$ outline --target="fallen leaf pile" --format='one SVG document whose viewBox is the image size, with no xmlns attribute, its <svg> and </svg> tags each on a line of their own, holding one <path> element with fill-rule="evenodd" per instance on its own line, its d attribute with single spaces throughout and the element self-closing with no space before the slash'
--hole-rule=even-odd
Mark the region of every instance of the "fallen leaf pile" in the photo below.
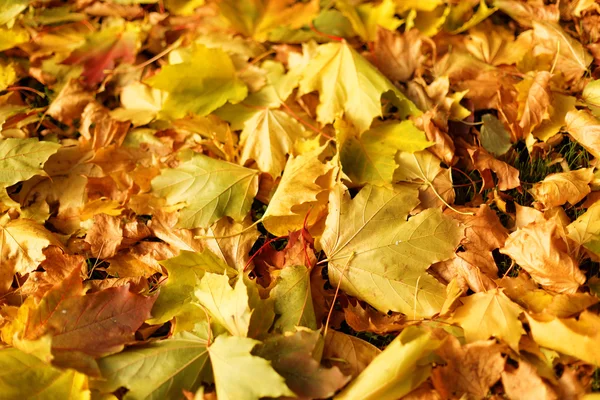
<svg viewBox="0 0 600 400">
<path fill-rule="evenodd" d="M 600 5 L 589 0 L 419 0 L 303 0 L 0 0 L 0 399 L 193 399 L 246 400 L 269 398 L 373 400 L 420 399 L 594 399 L 600 383 L 600 78 Z"/>
</svg>

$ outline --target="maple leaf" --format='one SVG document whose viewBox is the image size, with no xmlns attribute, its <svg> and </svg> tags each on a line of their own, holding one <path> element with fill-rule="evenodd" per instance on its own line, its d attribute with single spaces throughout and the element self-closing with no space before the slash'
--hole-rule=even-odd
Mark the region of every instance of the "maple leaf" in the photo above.
<svg viewBox="0 0 600 400">
<path fill-rule="evenodd" d="M 162 106 L 162 112 L 166 117 L 175 119 L 184 117 L 189 113 L 193 113 L 203 117 L 229 101 L 235 103 L 244 99 L 247 95 L 247 87 L 236 75 L 235 67 L 229 56 L 223 51 L 219 49 L 211 49 L 201 45 L 197 45 L 188 50 L 189 54 L 182 55 L 183 60 L 177 60 L 173 56 L 170 65 L 163 67 L 159 73 L 149 78 L 144 82 L 153 87 L 165 91 L 168 95 Z"/>
<path fill-rule="evenodd" d="M 68 57 L 61 62 L 68 65 L 83 64 L 84 69 L 82 75 L 84 77 L 86 85 L 93 86 L 101 82 L 105 76 L 105 70 L 110 70 L 114 68 L 116 64 L 116 59 L 124 63 L 133 63 L 135 59 L 135 49 L 138 35 L 136 27 L 130 25 L 123 27 L 117 26 L 108 28 L 88 36 L 84 45 L 78 48 Z"/>
<path fill-rule="evenodd" d="M 385 76 L 394 81 L 407 81 L 421 64 L 425 58 L 422 53 L 422 37 L 418 30 L 414 29 L 402 34 L 378 27 L 373 52 L 369 59 Z M 404 56 L 408 54 L 411 56 Z"/>
<path fill-rule="evenodd" d="M 472 343 L 481 340 L 486 340 L 493 336 L 503 340 L 514 350 L 518 352 L 520 338 L 525 332 L 519 319 L 519 315 L 524 311 L 518 305 L 514 303 L 500 290 L 495 289 L 484 292 L 479 292 L 462 299 L 463 305 L 456 309 L 449 321 L 458 324 L 464 329 L 465 337 L 468 343 Z"/>
<path fill-rule="evenodd" d="M 330 361 L 334 365 L 338 366 L 344 374 L 354 377 L 358 376 L 381 352 L 378 348 L 367 342 L 356 337 L 332 330 L 329 330 L 325 338 L 323 358 Z"/>
<path fill-rule="evenodd" d="M 268 361 L 260 357 L 252 355 L 251 351 L 259 342 L 249 338 L 219 335 L 208 349 L 212 365 L 218 398 L 224 400 L 249 400 L 264 397 L 294 396 L 293 392 L 287 386 L 283 377 L 276 372 Z M 261 377 L 258 382 L 256 376 Z"/>
<path fill-rule="evenodd" d="M 197 389 L 202 379 L 207 379 L 208 361 L 207 340 L 188 332 L 183 332 L 169 339 L 150 343 L 143 346 L 131 348 L 123 352 L 102 358 L 98 362 L 100 370 L 104 379 L 93 381 L 92 386 L 104 393 L 110 393 L 121 387 L 125 387 L 129 389 L 124 399 L 144 399 L 180 397 L 183 389 L 193 391 Z"/>
<path fill-rule="evenodd" d="M 94 293 L 84 294 L 79 270 L 75 269 L 66 279 L 45 294 L 38 306 L 31 311 L 21 336 L 25 339 L 34 340 L 48 334 L 52 336 L 52 352 L 57 357 L 70 357 L 74 353 L 73 357 L 81 357 L 85 355 L 97 357 L 122 350 L 125 344 L 133 340 L 133 334 L 150 315 L 150 311 L 157 296 L 148 297 L 130 292 L 128 285 L 110 288 Z"/>
<path fill-rule="evenodd" d="M 490 389 L 500 378 L 505 366 L 505 359 L 501 353 L 506 348 L 492 340 L 488 341 L 479 341 L 462 346 L 455 337 L 449 336 L 442 346 L 435 353 L 444 360 L 446 365 L 435 368 L 432 377 L 433 385 L 440 393 L 444 393 L 448 396 L 468 395 L 474 398 L 482 398 L 486 396 Z"/>
<path fill-rule="evenodd" d="M 244 164 L 251 159 L 256 161 L 258 168 L 262 171 L 267 172 L 273 177 L 278 177 L 284 169 L 286 162 L 286 155 L 291 152 L 295 140 L 303 135 L 304 131 L 303 127 L 295 120 L 282 111 L 266 109 L 257 113 L 245 122 L 240 140 L 243 147 L 240 163 Z"/>
<path fill-rule="evenodd" d="M 433 338 L 431 334 L 415 327 L 408 327 L 377 356 L 362 373 L 346 387 L 336 398 L 343 399 L 363 399 L 367 400 L 384 399 L 395 399 L 403 397 L 427 379 L 431 372 L 431 366 L 427 364 L 423 365 L 418 361 L 428 357 L 434 350 L 440 346 L 441 342 Z"/>
<path fill-rule="evenodd" d="M 198 301 L 212 316 L 214 320 L 230 333 L 242 337 L 256 337 L 268 330 L 271 326 L 275 317 L 273 300 L 266 301 L 260 298 L 256 283 L 245 279 L 243 276 L 239 276 L 233 288 L 230 285 L 228 276 L 211 273 L 205 273 L 199 282 L 194 293 Z"/>
<path fill-rule="evenodd" d="M 396 160 L 398 167 L 394 173 L 393 181 L 400 182 L 419 188 L 419 199 L 421 203 L 416 210 L 432 207 L 437 207 L 454 202 L 455 194 L 453 189 L 452 176 L 449 169 L 442 168 L 440 159 L 428 151 L 420 151 L 415 153 L 401 152 L 397 154 Z"/>
<path fill-rule="evenodd" d="M 591 252 L 600 256 L 600 202 L 596 202 L 592 206 L 588 208 L 586 212 L 578 217 L 577 219 L 567 226 L 567 231 L 568 237 Z"/>
<path fill-rule="evenodd" d="M 568 202 L 573 205 L 582 200 L 591 191 L 589 184 L 593 178 L 593 170 L 590 168 L 584 168 L 578 170 L 560 173 L 556 173 L 548 175 L 542 181 L 535 184 L 529 191 L 537 201 L 544 205 L 545 208 L 550 208 L 562 205 Z"/>
<path fill-rule="evenodd" d="M 233 26 L 237 30 L 244 35 L 249 36 L 253 36 L 256 40 L 263 41 L 267 40 L 270 32 L 277 28 L 286 27 L 292 29 L 300 28 L 304 25 L 309 24 L 317 14 L 319 9 L 319 3 L 315 0 L 303 3 L 298 3 L 288 0 L 253 0 L 249 1 L 229 0 L 221 0 L 219 3 L 220 10 Z"/>
<path fill-rule="evenodd" d="M 208 249 L 225 261 L 230 267 L 238 269 L 242 265 L 246 265 L 250 257 L 250 251 L 255 242 L 259 238 L 260 234 L 257 228 L 251 228 L 252 222 L 249 216 L 243 222 L 237 223 L 229 219 L 224 218 L 218 221 L 205 231 L 209 235 L 204 241 Z"/>
<path fill-rule="evenodd" d="M 11 138 L 0 141 L 0 183 L 5 188 L 21 181 L 24 181 L 36 175 L 46 175 L 42 167 L 51 155 L 56 153 L 61 146 L 59 144 L 48 142 L 41 142 L 36 139 L 18 139 Z"/>
<path fill-rule="evenodd" d="M 501 251 L 511 257 L 539 283 L 546 288 L 561 293 L 575 293 L 579 286 L 585 282 L 585 276 L 579 268 L 577 262 L 568 252 L 568 245 L 562 238 L 556 237 L 557 225 L 552 220 L 531 224 L 519 229 L 510 235 Z"/>
<path fill-rule="evenodd" d="M 495 0 L 494 5 L 525 27 L 531 27 L 534 21 L 545 21 L 558 22 L 560 17 L 560 13 L 557 5 L 554 4 L 548 5 L 538 2 L 522 2 L 518 0 Z"/>
<path fill-rule="evenodd" d="M 312 329 L 317 329 L 317 323 L 314 311 L 310 287 L 310 270 L 301 265 L 287 267 L 282 269 L 270 296 L 274 301 L 275 313 L 279 315 L 273 327 L 280 332 L 293 331 L 296 326 L 303 326 Z"/>
<path fill-rule="evenodd" d="M 519 178 L 520 171 L 504 162 L 495 158 L 483 148 L 479 147 L 471 147 L 467 149 L 474 166 L 480 173 L 484 182 L 483 186 L 490 189 L 494 184 L 491 172 L 492 171 L 496 174 L 498 181 L 498 189 L 502 191 L 518 187 L 521 185 Z"/>
<path fill-rule="evenodd" d="M 321 244 L 328 258 L 329 276 L 332 285 L 339 285 L 347 293 L 367 302 L 382 312 L 397 311 L 415 317 L 432 315 L 439 311 L 444 301 L 443 286 L 425 271 L 433 263 L 450 257 L 461 238 L 463 231 L 459 224 L 453 223 L 437 210 L 429 209 L 406 221 L 407 215 L 418 203 L 416 190 L 403 187 L 383 187 L 365 186 L 354 199 L 338 184 L 331 193 L 329 213 L 321 240 Z M 378 229 L 378 234 L 373 236 L 374 230 L 381 227 L 385 223 L 386 229 Z"/>
<path fill-rule="evenodd" d="M 518 368 L 514 369 L 508 369 L 502 373 L 502 382 L 507 395 L 512 398 L 533 398 L 553 400 L 558 399 L 556 391 L 546 382 L 542 378 L 538 373 L 535 367 L 532 364 L 520 359 Z"/>
<path fill-rule="evenodd" d="M 505 294 L 518 304 L 535 313 L 545 313 L 562 318 L 570 317 L 579 314 L 584 310 L 600 301 L 597 297 L 593 296 L 588 293 L 573 293 L 575 294 L 564 293 L 560 294 L 548 292 L 538 288 L 537 284 L 529 278 L 525 278 L 524 274 L 520 274 L 518 277 L 514 278 L 505 277 L 499 282 L 504 289 Z"/>
<path fill-rule="evenodd" d="M 118 108 L 111 111 L 111 116 L 116 119 L 122 121 L 130 120 L 135 126 L 144 125 L 150 122 L 158 116 L 168 95 L 162 91 L 136 81 L 126 86 L 122 89 L 120 98 L 123 108 Z"/>
<path fill-rule="evenodd" d="M 48 365 L 35 356 L 14 348 L 0 349 L 0 366 L 3 372 L 0 382 L 0 390 L 4 398 L 58 398 L 70 400 L 85 400 L 90 398 L 90 392 L 88 388 L 88 378 L 83 374 L 71 369 L 64 370 Z"/>
<path fill-rule="evenodd" d="M 318 331 L 301 330 L 283 335 L 270 337 L 256 347 L 253 353 L 270 361 L 274 370 L 284 378 L 288 386 L 297 395 L 302 398 L 326 398 L 331 396 L 349 381 L 350 377 L 344 376 L 337 367 L 325 368 L 315 359 L 313 355 L 318 346 L 321 338 Z"/>
<path fill-rule="evenodd" d="M 5 214 L 0 219 L 0 260 L 2 265 L 2 269 L 0 275 L 0 292 L 7 291 L 12 282 L 14 273 L 18 273 L 22 275 L 34 271 L 45 258 L 43 251 L 47 246 L 54 245 L 61 246 L 57 238 L 40 224 L 28 219 L 22 218 L 12 220 Z"/>
<path fill-rule="evenodd" d="M 566 117 L 568 113 L 575 109 L 576 98 L 572 96 L 566 96 L 559 93 L 552 93 L 553 100 L 551 106 L 550 106 L 553 111 L 549 119 L 542 122 L 532 133 L 535 137 L 543 141 L 547 141 L 559 132 L 566 123 Z"/>
<path fill-rule="evenodd" d="M 600 128 L 600 121 L 584 110 L 572 111 L 567 112 L 565 120 L 569 134 L 589 152 L 596 157 L 600 157 L 600 136 L 599 132 Z"/>
<path fill-rule="evenodd" d="M 306 215 L 310 212 L 307 223 L 311 225 L 320 217 L 320 213 L 326 209 L 327 194 L 331 181 L 325 177 L 332 172 L 333 168 L 332 164 L 320 161 L 319 157 L 324 150 L 323 146 L 303 154 L 289 159 L 280 182 L 263 216 L 263 224 L 268 231 L 277 236 L 287 235 L 289 232 L 299 230 L 304 226 Z"/>
<path fill-rule="evenodd" d="M 336 0 L 336 7 L 350 22 L 355 32 L 363 41 L 374 41 L 379 27 L 393 31 L 403 22 L 395 17 L 396 5 L 393 0 L 385 0 L 376 5 L 368 3 L 359 4 L 355 6 L 346 0 Z"/>
<path fill-rule="evenodd" d="M 344 42 L 324 44 L 318 47 L 316 56 L 309 62 L 304 71 L 300 84 L 300 95 L 314 91 L 318 91 L 320 96 L 320 102 L 317 108 L 317 120 L 325 125 L 344 115 L 361 133 L 369 128 L 373 119 L 381 114 L 381 96 L 385 93 L 391 91 L 397 97 L 400 104 L 400 111 L 406 115 L 415 114 L 419 112 L 412 102 L 403 95 L 382 75 L 366 60 Z"/>
<path fill-rule="evenodd" d="M 411 121 L 401 121 L 403 122 L 378 125 L 364 132 L 359 136 L 354 133 L 350 127 L 344 127 L 340 122 L 338 133 L 338 143 L 340 147 L 340 160 L 344 171 L 356 185 L 368 183 L 376 185 L 382 185 L 392 182 L 394 171 L 398 166 L 395 161 L 395 156 L 398 151 L 402 151 L 412 153 L 423 150 L 434 143 L 427 141 L 423 132 L 416 128 Z"/>
<path fill-rule="evenodd" d="M 204 155 L 187 153 L 181 156 L 185 160 L 177 168 L 163 170 L 161 175 L 152 180 L 152 188 L 154 193 L 167 199 L 167 204 L 176 204 L 184 201 L 186 205 L 180 213 L 178 225 L 185 228 L 207 227 L 223 216 L 229 216 L 238 221 L 242 220 L 250 210 L 252 200 L 258 191 L 258 182 L 257 171 L 245 168 L 223 161 L 211 158 Z"/>
<path fill-rule="evenodd" d="M 533 56 L 547 56 L 552 59 L 556 58 L 556 71 L 563 73 L 567 81 L 579 79 L 587 69 L 593 58 L 583 46 L 580 42 L 575 40 L 560 27 L 557 23 L 544 21 L 540 21 L 532 20 L 534 40 Z"/>
<path fill-rule="evenodd" d="M 552 78 L 552 74 L 545 71 L 539 71 L 532 75 L 528 75 L 523 81 L 516 85 L 518 93 L 519 108 L 518 117 L 520 120 L 519 125 L 523 130 L 524 134 L 528 134 L 550 116 L 549 109 L 551 101 L 551 92 L 549 86 L 550 79 Z"/>
<path fill-rule="evenodd" d="M 194 299 L 193 290 L 195 289 L 197 280 L 202 278 L 206 272 L 218 274 L 222 274 L 226 273 L 230 277 L 236 277 L 237 271 L 229 267 L 225 263 L 210 251 L 206 250 L 200 253 L 188 251 L 183 251 L 176 257 L 161 262 L 161 265 L 168 271 L 168 279 L 163 285 L 162 283 L 160 292 L 152 309 L 152 317 L 147 322 L 151 324 L 161 324 L 180 314 L 183 314 Z"/>
<path fill-rule="evenodd" d="M 495 25 L 488 19 L 483 23 L 469 30 L 468 40 L 465 44 L 468 51 L 477 58 L 491 65 L 500 65 L 504 64 L 508 65 L 515 64 L 523 58 L 530 49 L 531 45 L 531 36 L 527 34 L 520 34 L 515 41 L 514 33 L 500 25 Z"/>
<path fill-rule="evenodd" d="M 597 366 L 600 365 L 600 354 L 596 345 L 594 345 L 599 339 L 598 329 L 600 325 L 600 318 L 595 314 L 585 310 L 578 318 L 562 318 L 552 317 L 545 315 L 531 315 L 527 314 L 527 318 L 531 331 L 533 339 L 540 345 L 580 359 Z"/>
<path fill-rule="evenodd" d="M 344 310 L 345 317 L 346 321 L 351 328 L 358 332 L 364 331 L 373 332 L 377 334 L 382 335 L 401 330 L 405 327 L 405 316 L 401 314 L 396 314 L 390 315 L 381 313 L 368 306 L 364 307 L 358 301 L 356 305 L 350 304 Z"/>
<path fill-rule="evenodd" d="M 585 102 L 587 106 L 591 111 L 594 116 L 600 117 L 600 80 L 595 80 L 588 83 L 583 90 L 582 94 L 582 98 Z"/>
</svg>

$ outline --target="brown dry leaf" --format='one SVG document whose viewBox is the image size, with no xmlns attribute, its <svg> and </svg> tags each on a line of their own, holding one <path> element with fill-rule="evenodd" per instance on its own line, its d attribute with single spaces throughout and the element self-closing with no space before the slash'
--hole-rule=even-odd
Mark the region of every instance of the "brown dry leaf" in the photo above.
<svg viewBox="0 0 600 400">
<path fill-rule="evenodd" d="M 105 214 L 98 214 L 94 216 L 94 223 L 88 231 L 86 238 L 86 242 L 90 243 L 92 253 L 95 257 L 103 260 L 111 257 L 115 255 L 123 239 L 123 231 L 121 225 L 121 219 L 122 218 Z"/>
<path fill-rule="evenodd" d="M 46 256 L 44 255 L 43 250 L 50 245 L 55 245 L 60 246 L 60 243 L 55 236 L 41 225 L 32 220 L 21 218 L 11 220 L 6 213 L 0 220 L 0 293 L 3 293 L 9 289 L 12 283 L 14 274 L 18 273 L 22 275 L 29 273 L 37 269 L 40 263 L 44 261 Z"/>
<path fill-rule="evenodd" d="M 260 235 L 260 232 L 255 228 L 248 229 L 252 223 L 250 215 L 243 221 L 239 223 L 229 218 L 222 218 L 205 231 L 208 238 L 205 239 L 206 247 L 225 261 L 231 267 L 237 269 L 243 268 L 250 257 L 249 254 L 253 245 Z M 243 233 L 235 235 L 239 232 Z"/>
<path fill-rule="evenodd" d="M 593 168 L 583 168 L 578 170 L 567 172 L 550 174 L 542 181 L 535 184 L 530 190 L 535 200 L 543 205 L 544 209 L 560 206 L 568 202 L 572 205 L 574 205 L 581 201 L 591 190 L 589 185 L 594 177 Z"/>
<path fill-rule="evenodd" d="M 552 101 L 552 94 L 550 90 L 549 84 L 552 74 L 546 71 L 540 71 L 527 75 L 523 81 L 516 85 L 518 91 L 518 95 L 517 99 L 519 103 L 518 117 L 520 121 L 519 125 L 522 129 L 524 134 L 527 135 L 537 127 L 545 120 L 550 119 L 550 105 Z"/>
<path fill-rule="evenodd" d="M 442 396 L 435 390 L 430 382 L 426 381 L 417 388 L 401 399 L 404 400 L 442 400 Z"/>
<path fill-rule="evenodd" d="M 414 29 L 403 33 L 393 32 L 379 26 L 377 32 L 377 37 L 374 43 L 373 53 L 369 57 L 370 61 L 385 75 L 391 80 L 404 81 L 408 81 L 416 70 L 420 67 L 425 58 L 422 52 L 423 42 L 421 34 L 418 30 Z"/>
<path fill-rule="evenodd" d="M 515 64 L 523 58 L 526 53 L 530 50 L 531 44 L 531 35 L 524 33 L 518 36 L 516 40 L 512 31 L 500 25 L 494 25 L 489 19 L 470 30 L 465 45 L 466 49 L 475 57 L 491 65 L 497 66 L 504 64 L 508 65 Z"/>
<path fill-rule="evenodd" d="M 559 22 L 560 14 L 558 4 L 546 4 L 542 1 L 537 0 L 524 2 L 519 0 L 495 0 L 494 5 L 524 26 L 527 27 L 531 27 L 533 21 L 548 21 Z"/>
<path fill-rule="evenodd" d="M 459 221 L 466 227 L 465 232 L 465 237 L 461 243 L 465 251 L 457 254 L 462 258 L 470 260 L 481 268 L 487 275 L 496 277 L 497 269 L 494 262 L 492 251 L 503 246 L 508 236 L 508 231 L 502 224 L 496 213 L 487 205 L 483 205 L 476 209 L 470 208 L 460 208 L 461 211 L 470 212 L 474 212 L 474 215 L 460 214 L 447 210 L 446 213 Z"/>
<path fill-rule="evenodd" d="M 579 110 L 577 111 L 571 111 L 566 114 L 565 120 L 569 134 L 596 158 L 600 158 L 600 121 L 593 116 L 590 112 L 583 110 Z"/>
<path fill-rule="evenodd" d="M 96 103 L 88 103 L 81 116 L 80 132 L 84 138 L 91 142 L 91 148 L 97 150 L 103 149 L 112 144 L 121 145 L 130 127 L 130 122 L 123 122 L 116 120 L 111 117 L 108 109 Z M 111 161 L 114 162 L 114 157 Z"/>
<path fill-rule="evenodd" d="M 459 340 L 450 335 L 443 344 L 436 352 L 444 361 L 445 365 L 434 368 L 432 374 L 432 381 L 435 388 L 445 398 L 458 398 L 466 394 L 468 398 L 484 398 L 488 393 L 490 389 L 501 377 L 506 361 L 502 353 L 506 351 L 505 346 L 498 344 L 493 340 L 476 342 L 461 346 Z"/>
<path fill-rule="evenodd" d="M 492 188 L 495 186 L 491 173 L 492 170 L 496 175 L 498 180 L 498 189 L 503 191 L 515 188 L 520 186 L 519 174 L 519 170 L 496 158 L 481 147 L 471 147 L 467 150 L 470 156 L 474 166 L 480 173 L 484 182 L 483 184 L 483 188 Z"/>
<path fill-rule="evenodd" d="M 559 400 L 556 391 L 546 382 L 542 379 L 533 365 L 523 360 L 519 360 L 519 364 L 518 368 L 507 366 L 507 370 L 502 373 L 502 382 L 507 395 L 510 399 L 519 400 L 539 399 L 540 400 Z"/>
<path fill-rule="evenodd" d="M 379 349 L 365 341 L 353 336 L 348 335 L 333 330 L 329 330 L 325 339 L 323 355 L 323 360 L 327 361 L 333 365 L 338 367 L 344 374 L 354 377 L 358 376 L 371 362 L 375 357 L 381 353 Z"/>
<path fill-rule="evenodd" d="M 522 268 L 530 274 L 533 279 L 545 288 L 560 293 L 575 293 L 581 284 L 585 284 L 585 276 L 579 268 L 577 261 L 570 256 L 567 243 L 556 234 L 557 226 L 554 221 L 540 221 L 521 228 L 511 234 L 500 252 L 509 256 Z"/>
<path fill-rule="evenodd" d="M 384 335 L 401 330 L 406 326 L 405 321 L 406 317 L 402 314 L 396 313 L 389 315 L 380 312 L 367 305 L 363 307 L 360 302 L 356 302 L 355 306 L 352 300 L 344 310 L 346 321 L 351 328 L 358 332 L 373 332 L 379 335 Z"/>
<path fill-rule="evenodd" d="M 31 272 L 27 280 L 21 288 L 21 294 L 30 294 L 39 299 L 49 290 L 55 285 L 59 283 L 63 280 L 74 270 L 79 268 L 83 272 L 86 267 L 84 258 L 80 255 L 72 255 L 66 254 L 64 250 L 57 246 L 50 246 L 43 251 L 45 258 L 40 265 L 44 271 L 39 271 Z"/>
<path fill-rule="evenodd" d="M 481 269 L 466 259 L 455 253 L 454 258 L 434 264 L 429 269 L 434 275 L 439 277 L 442 281 L 449 282 L 455 279 L 461 291 L 466 292 L 469 288 L 475 292 L 484 292 L 496 288 L 497 286 L 491 277 L 484 274 Z"/>
<path fill-rule="evenodd" d="M 193 231 L 189 229 L 182 229 L 176 228 L 178 220 L 177 213 L 166 213 L 162 211 L 157 211 L 150 222 L 149 227 L 154 235 L 165 242 L 177 253 L 181 250 L 185 250 L 195 252 L 200 252 L 204 249 L 204 245 L 200 239 L 196 239 Z"/>
<path fill-rule="evenodd" d="M 453 141 L 449 135 L 438 127 L 433 121 L 434 111 L 430 110 L 413 119 L 415 126 L 425 132 L 428 140 L 435 144 L 428 150 L 444 161 L 448 165 L 453 165 L 454 161 L 455 147 Z"/>
<path fill-rule="evenodd" d="M 74 120 L 79 120 L 82 113 L 88 104 L 94 102 L 94 96 L 92 92 L 86 90 L 75 80 L 70 80 L 61 90 L 56 98 L 52 102 L 49 107 L 47 112 L 50 116 L 67 125 L 72 126 Z"/>
</svg>

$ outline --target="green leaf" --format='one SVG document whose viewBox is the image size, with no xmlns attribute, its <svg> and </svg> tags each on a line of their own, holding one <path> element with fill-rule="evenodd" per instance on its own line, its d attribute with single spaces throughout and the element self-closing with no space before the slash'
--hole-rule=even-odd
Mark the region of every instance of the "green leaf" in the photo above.
<svg viewBox="0 0 600 400">
<path fill-rule="evenodd" d="M 166 117 L 175 119 L 184 117 L 190 112 L 204 117 L 228 101 L 235 103 L 243 100 L 247 95 L 247 86 L 237 77 L 233 63 L 228 55 L 220 49 L 210 49 L 197 44 L 186 59 L 179 63 L 164 66 L 159 73 L 149 78 L 144 82 L 151 86 L 169 93 L 163 104 L 162 111 Z"/>
<path fill-rule="evenodd" d="M 387 346 L 385 350 L 374 359 L 363 372 L 344 389 L 336 398 L 340 400 L 352 400 L 356 399 L 367 400 L 393 400 L 401 398 L 417 387 L 428 378 L 431 372 L 431 364 L 421 364 L 420 360 L 428 357 L 441 345 L 441 341 L 433 339 L 431 333 L 416 327 L 408 327 Z"/>
<path fill-rule="evenodd" d="M 254 400 L 264 397 L 295 396 L 293 392 L 288 388 L 283 377 L 278 374 L 267 360 L 251 354 L 252 349 L 260 342 L 252 339 L 234 336 L 219 335 L 208 349 L 212 365 L 218 400 Z"/>
<path fill-rule="evenodd" d="M 396 152 L 401 151 L 413 153 L 424 149 L 434 144 L 427 140 L 425 134 L 414 126 L 413 121 L 407 121 L 387 123 L 379 125 L 365 132 L 361 135 L 357 135 L 348 127 L 344 127 L 341 122 L 336 124 L 338 131 L 338 143 L 341 143 L 340 158 L 344 171 L 351 179 L 354 184 L 361 185 L 366 183 L 381 185 L 392 182 L 394 171 L 398 166 L 395 160 Z"/>
<path fill-rule="evenodd" d="M 104 379 L 91 382 L 93 387 L 105 393 L 111 393 L 121 387 L 125 387 L 129 390 L 124 397 L 125 400 L 177 399 L 182 397 L 182 390 L 194 391 L 200 386 L 200 381 L 209 379 L 207 341 L 187 332 L 183 332 L 173 338 L 151 343 L 143 346 L 133 347 L 120 353 L 100 359 L 98 363 Z"/>
<path fill-rule="evenodd" d="M 1 399 L 45 399 L 86 400 L 90 398 L 90 392 L 87 388 L 87 376 L 72 370 L 62 370 L 46 364 L 36 357 L 14 348 L 5 348 L 0 351 L 0 393 Z"/>
<path fill-rule="evenodd" d="M 271 300 L 261 299 L 255 283 L 249 280 L 245 280 L 243 276 L 239 276 L 233 289 L 230 284 L 228 276 L 211 273 L 205 273 L 198 285 L 194 293 L 199 302 L 212 316 L 215 320 L 231 334 L 243 337 L 247 336 L 256 337 L 266 332 L 272 324 L 274 317 L 273 304 Z"/>
<path fill-rule="evenodd" d="M 234 289 L 229 285 L 229 276 L 210 273 L 206 273 L 200 281 L 194 293 L 201 305 L 206 308 L 215 320 L 231 334 L 244 337 L 248 335 L 252 311 L 248 305 L 249 299 L 246 287 L 242 278 L 237 280 Z"/>
<path fill-rule="evenodd" d="M 52 154 L 56 153 L 61 146 L 59 144 L 48 142 L 41 142 L 34 138 L 26 139 L 4 139 L 0 141 L 0 184 L 5 188 L 21 181 L 24 181 L 36 175 L 46 175 L 43 169 L 43 165 Z"/>
<path fill-rule="evenodd" d="M 381 312 L 398 311 L 415 318 L 431 316 L 439 311 L 445 299 L 445 287 L 426 271 L 431 264 L 444 260 L 452 256 L 463 235 L 463 230 L 457 222 L 443 215 L 439 209 L 429 209 L 407 220 L 408 213 L 419 203 L 417 190 L 408 186 L 378 187 L 367 185 L 352 200 L 339 184 L 330 195 L 329 213 L 321 240 L 323 248 L 328 258 L 329 278 L 334 288 L 341 281 L 340 287 L 347 293 L 367 302 Z"/>
<path fill-rule="evenodd" d="M 354 50 L 345 42 L 335 42 L 319 46 L 315 57 L 310 61 L 305 70 L 300 85 L 300 95 L 315 91 L 319 92 L 320 102 L 317 108 L 317 120 L 324 124 L 330 123 L 344 115 L 361 133 L 369 128 L 373 119 L 382 115 L 381 106 L 381 98 L 384 93 L 392 91 L 401 104 L 400 112 L 406 115 L 420 113 L 415 105 L 409 100 L 388 80 L 372 65 Z"/>
<path fill-rule="evenodd" d="M 501 122 L 496 117 L 491 114 L 486 114 L 482 117 L 483 125 L 480 134 L 481 145 L 485 149 L 496 156 L 500 156 L 506 153 L 512 146 L 510 135 Z"/>
<path fill-rule="evenodd" d="M 294 331 L 296 326 L 303 326 L 312 329 L 316 329 L 317 325 L 311 293 L 310 286 L 310 271 L 304 266 L 299 265 L 282 269 L 271 295 L 274 299 L 275 313 L 279 315 L 275 325 L 275 329 L 282 332 L 289 331 Z"/>
<path fill-rule="evenodd" d="M 228 216 L 240 222 L 250 210 L 253 199 L 258 190 L 258 172 L 200 154 L 194 154 L 190 159 L 181 163 L 177 168 L 164 170 L 160 175 L 152 180 L 153 192 L 157 195 L 166 198 L 168 204 L 176 204 L 182 202 L 186 204 L 181 212 L 178 225 L 184 228 L 195 228 L 202 227 L 206 228 L 223 216 Z"/>
<path fill-rule="evenodd" d="M 206 272 L 218 274 L 222 274 L 226 273 L 230 277 L 235 277 L 238 272 L 225 264 L 222 260 L 209 250 L 205 250 L 200 253 L 182 250 L 178 256 L 161 262 L 160 264 L 168 270 L 168 279 L 160 288 L 159 295 L 152 309 L 152 318 L 146 322 L 150 324 L 162 324 L 179 315 L 183 314 L 191 307 L 195 307 L 190 305 L 194 297 L 193 292 L 196 286 L 196 282 L 203 277 Z"/>
</svg>

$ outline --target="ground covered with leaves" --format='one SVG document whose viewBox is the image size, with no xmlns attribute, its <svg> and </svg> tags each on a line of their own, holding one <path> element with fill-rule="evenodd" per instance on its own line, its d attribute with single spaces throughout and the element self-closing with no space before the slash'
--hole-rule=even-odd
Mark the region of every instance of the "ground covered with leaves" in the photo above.
<svg viewBox="0 0 600 400">
<path fill-rule="evenodd" d="M 68 1 L 0 0 L 0 399 L 192 399 L 247 400 L 263 398 L 338 399 L 593 399 L 600 385 L 600 169 L 600 6 L 593 1 L 441 0 L 326 1 L 254 0 L 84 0 Z"/>
</svg>

